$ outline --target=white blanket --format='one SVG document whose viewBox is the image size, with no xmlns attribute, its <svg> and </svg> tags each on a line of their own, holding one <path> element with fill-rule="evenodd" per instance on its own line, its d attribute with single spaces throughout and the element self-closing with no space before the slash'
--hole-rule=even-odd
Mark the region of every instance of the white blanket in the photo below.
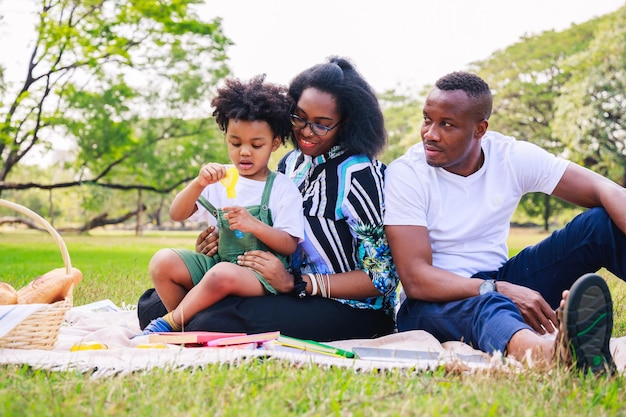
<svg viewBox="0 0 626 417">
<path fill-rule="evenodd" d="M 76 308 L 67 312 L 66 323 L 61 329 L 54 350 L 44 350 L 0 349 L 0 364 L 27 364 L 36 368 L 57 371 L 76 371 L 90 374 L 94 377 L 117 375 L 156 368 L 183 369 L 198 367 L 214 363 L 246 361 L 256 357 L 271 357 L 303 365 L 314 364 L 325 366 L 339 366 L 366 371 L 378 369 L 401 368 L 424 370 L 444 366 L 451 369 L 468 370 L 500 368 L 506 370 L 520 369 L 522 365 L 514 360 L 497 355 L 489 356 L 461 342 L 448 342 L 441 344 L 425 331 L 413 331 L 393 334 L 376 339 L 346 340 L 327 343 L 346 350 L 358 347 L 419 351 L 427 354 L 411 359 L 348 359 L 281 347 L 268 343 L 256 348 L 229 348 L 183 347 L 175 345 L 148 344 L 148 336 L 131 337 L 140 332 L 136 311 L 132 310 L 105 312 L 94 312 Z M 611 347 L 618 369 L 623 372 L 626 365 L 626 337 L 611 340 Z M 103 345 L 101 349 L 71 351 L 72 347 L 80 345 L 87 346 L 93 342 Z"/>
</svg>

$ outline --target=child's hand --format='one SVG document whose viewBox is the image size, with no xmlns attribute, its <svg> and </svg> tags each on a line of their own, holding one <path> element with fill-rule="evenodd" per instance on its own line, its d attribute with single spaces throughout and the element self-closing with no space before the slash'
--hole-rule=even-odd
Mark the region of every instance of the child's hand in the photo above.
<svg viewBox="0 0 626 417">
<path fill-rule="evenodd" d="M 252 216 L 244 207 L 236 206 L 231 206 L 227 207 L 222 207 L 225 212 L 224 217 L 228 220 L 229 224 L 231 230 L 238 230 L 245 233 L 250 233 L 254 234 L 256 227 L 260 221 Z"/>
<path fill-rule="evenodd" d="M 217 163 L 209 163 L 202 167 L 196 180 L 200 186 L 206 187 L 207 185 L 215 183 L 226 176 L 226 168 L 224 165 Z"/>
</svg>

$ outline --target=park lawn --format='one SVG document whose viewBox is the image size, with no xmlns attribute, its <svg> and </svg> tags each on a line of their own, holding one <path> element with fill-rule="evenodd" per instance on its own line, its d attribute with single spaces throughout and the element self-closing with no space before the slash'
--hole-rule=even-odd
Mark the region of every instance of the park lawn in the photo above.
<svg viewBox="0 0 626 417">
<path fill-rule="evenodd" d="M 62 239 L 68 250 L 72 266 L 81 270 L 83 274 L 83 282 L 74 290 L 74 305 L 81 305 L 108 298 L 118 305 L 125 304 L 135 304 L 143 291 L 152 286 L 148 271 L 149 260 L 159 249 L 170 247 L 188 248 L 192 249 L 198 232 L 162 232 L 157 234 L 147 233 L 142 236 L 135 236 L 130 232 L 100 232 L 89 236 L 81 235 L 64 235 Z M 31 231 L 9 232 L 0 232 L 0 280 L 8 283 L 19 289 L 36 277 L 52 269 L 64 267 L 61 251 L 51 236 L 46 233 Z"/>
<path fill-rule="evenodd" d="M 87 375 L 70 372 L 51 372 L 36 370 L 26 366 L 0 366 L 0 416 L 117 416 L 121 415 L 144 416 L 327 416 L 497 416 L 501 415 L 530 416 L 578 415 L 609 416 L 624 415 L 623 401 L 626 391 L 624 378 L 589 377 L 561 370 L 546 372 L 532 371 L 516 374 L 491 371 L 474 374 L 446 372 L 442 369 L 426 372 L 399 370 L 375 372 L 358 372 L 348 369 L 302 366 L 271 359 L 253 359 L 234 365 L 212 365 L 190 371 L 156 370 L 149 372 L 94 380 Z M 143 291 L 151 285 L 147 270 L 149 259 L 159 249 L 165 247 L 192 247 L 197 232 L 185 233 L 155 233 L 137 237 L 127 233 L 96 233 L 92 236 L 64 236 L 73 265 L 83 271 L 84 279 L 74 293 L 74 304 L 79 305 L 107 298 L 119 305 L 134 304 Z M 51 237 L 38 232 L 1 230 L 0 235 L 0 280 L 8 282 L 18 288 L 39 274 L 64 265 L 59 250 Z M 616 306 L 615 336 L 624 336 L 624 284 L 602 271 L 612 289 Z M 510 235 L 511 254 L 546 235 L 538 231 L 516 230 Z"/>
</svg>

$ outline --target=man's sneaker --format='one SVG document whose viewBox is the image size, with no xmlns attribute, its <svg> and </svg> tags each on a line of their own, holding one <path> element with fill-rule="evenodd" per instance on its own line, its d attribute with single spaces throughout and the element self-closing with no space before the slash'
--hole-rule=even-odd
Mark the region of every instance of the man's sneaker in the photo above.
<svg viewBox="0 0 626 417">
<path fill-rule="evenodd" d="M 555 344 L 556 354 L 556 360 L 586 372 L 590 370 L 595 374 L 607 372 L 615 373 L 615 366 L 609 348 L 613 324 L 613 306 L 610 292 L 605 280 L 597 274 L 585 274 L 574 283 L 571 288 L 563 309 L 558 311 L 559 319 L 559 333 Z"/>
<path fill-rule="evenodd" d="M 171 325 L 161 317 L 160 317 L 153 320 L 146 326 L 141 334 L 146 335 L 152 333 L 169 332 L 173 332 Z"/>
</svg>

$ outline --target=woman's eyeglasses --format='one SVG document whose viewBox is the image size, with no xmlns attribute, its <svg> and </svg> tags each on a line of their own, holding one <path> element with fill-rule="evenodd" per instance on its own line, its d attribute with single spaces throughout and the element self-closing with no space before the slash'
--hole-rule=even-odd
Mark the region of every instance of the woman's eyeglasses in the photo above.
<svg viewBox="0 0 626 417">
<path fill-rule="evenodd" d="M 323 136 L 325 135 L 339 125 L 341 121 L 331 127 L 325 126 L 317 123 L 313 123 L 306 120 L 294 114 L 290 115 L 291 124 L 295 127 L 302 129 L 308 125 L 313 133 L 318 136 Z"/>
</svg>

